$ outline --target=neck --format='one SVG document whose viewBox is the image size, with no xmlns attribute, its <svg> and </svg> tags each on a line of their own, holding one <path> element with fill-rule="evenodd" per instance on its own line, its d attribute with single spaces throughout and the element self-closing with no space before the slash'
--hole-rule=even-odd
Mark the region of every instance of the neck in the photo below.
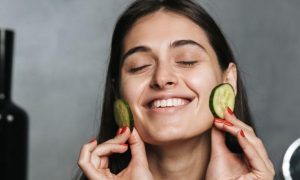
<svg viewBox="0 0 300 180">
<path fill-rule="evenodd" d="M 149 167 L 155 179 L 176 179 L 180 180 L 189 179 L 194 180 L 204 179 L 210 156 L 210 131 L 209 131 L 199 136 L 186 140 L 166 145 L 167 146 L 157 146 L 149 145 L 147 152 Z"/>
</svg>

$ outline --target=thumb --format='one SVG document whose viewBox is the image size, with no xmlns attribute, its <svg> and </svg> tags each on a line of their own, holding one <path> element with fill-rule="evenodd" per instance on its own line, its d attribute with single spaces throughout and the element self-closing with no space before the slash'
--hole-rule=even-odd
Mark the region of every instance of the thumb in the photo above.
<svg viewBox="0 0 300 180">
<path fill-rule="evenodd" d="M 211 154 L 212 158 L 214 156 L 223 155 L 229 153 L 231 153 L 230 152 L 225 143 L 225 133 L 219 130 L 215 127 L 213 127 L 211 133 Z"/>
<path fill-rule="evenodd" d="M 134 128 L 128 140 L 130 147 L 133 161 L 137 161 L 141 163 L 146 167 L 148 167 L 148 163 L 146 155 L 145 147 L 144 143 L 138 133 L 136 129 Z"/>
</svg>

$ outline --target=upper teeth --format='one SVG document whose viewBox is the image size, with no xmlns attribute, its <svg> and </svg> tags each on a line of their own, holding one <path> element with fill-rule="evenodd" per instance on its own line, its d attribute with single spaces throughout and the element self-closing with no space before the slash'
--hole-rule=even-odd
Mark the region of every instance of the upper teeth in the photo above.
<svg viewBox="0 0 300 180">
<path fill-rule="evenodd" d="M 172 99 L 157 100 L 153 101 L 151 107 L 153 108 L 166 107 L 175 106 L 184 105 L 186 100 L 181 99 L 177 98 L 170 98 Z"/>
</svg>

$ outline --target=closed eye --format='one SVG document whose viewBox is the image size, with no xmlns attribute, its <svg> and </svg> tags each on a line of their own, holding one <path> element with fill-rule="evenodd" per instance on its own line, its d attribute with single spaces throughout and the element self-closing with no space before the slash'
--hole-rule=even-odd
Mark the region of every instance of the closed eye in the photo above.
<svg viewBox="0 0 300 180">
<path fill-rule="evenodd" d="M 176 63 L 178 63 L 185 66 L 186 67 L 191 67 L 197 63 L 199 61 L 179 61 Z"/>
<path fill-rule="evenodd" d="M 148 65 L 139 66 L 141 67 L 130 68 L 129 71 L 130 73 L 134 73 L 140 71 L 149 66 L 151 66 L 151 64 L 146 64 Z"/>
</svg>

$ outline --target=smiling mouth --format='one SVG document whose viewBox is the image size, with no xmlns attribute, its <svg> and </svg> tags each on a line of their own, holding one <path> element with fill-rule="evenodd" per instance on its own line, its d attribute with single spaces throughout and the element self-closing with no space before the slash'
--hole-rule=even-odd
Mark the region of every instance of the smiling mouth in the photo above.
<svg viewBox="0 0 300 180">
<path fill-rule="evenodd" d="M 192 101 L 188 99 L 178 98 L 171 98 L 167 99 L 160 99 L 154 100 L 148 104 L 148 108 L 152 109 L 163 108 L 167 108 L 174 107 L 183 106 L 191 102 Z"/>
</svg>

